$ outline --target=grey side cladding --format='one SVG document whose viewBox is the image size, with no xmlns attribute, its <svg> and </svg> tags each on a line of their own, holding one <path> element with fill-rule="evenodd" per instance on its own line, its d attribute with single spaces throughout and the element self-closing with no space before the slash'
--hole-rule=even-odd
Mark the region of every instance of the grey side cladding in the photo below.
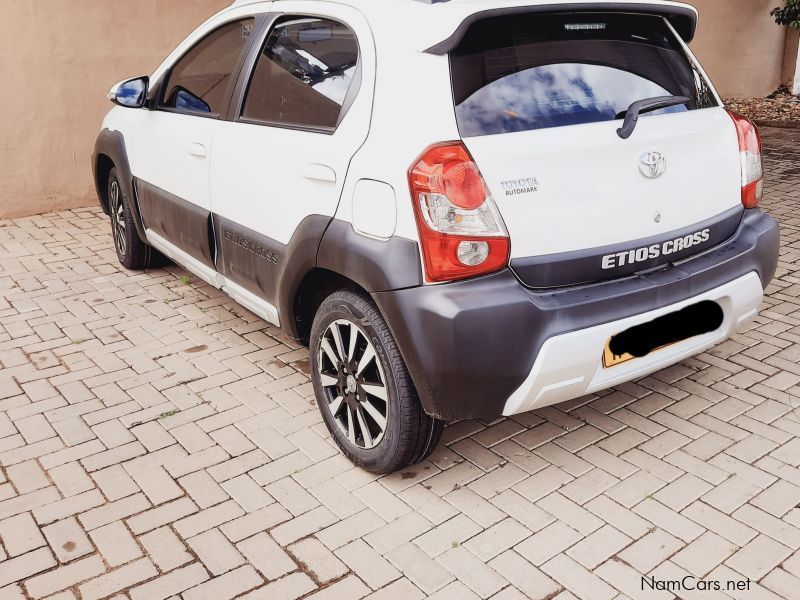
<svg viewBox="0 0 800 600">
<path fill-rule="evenodd" d="M 331 217 L 319 215 L 309 215 L 297 226 L 288 244 L 284 244 L 219 215 L 212 214 L 217 251 L 217 269 L 226 278 L 277 307 L 284 323 L 291 326 L 291 320 L 283 316 L 292 314 L 294 297 L 304 276 L 316 266 L 318 248 Z"/>
<path fill-rule="evenodd" d="M 210 226 L 210 211 L 196 205 L 144 181 L 136 178 L 135 183 L 143 220 L 147 227 L 205 265 L 211 268 L 215 268 Z"/>
<path fill-rule="evenodd" d="M 116 168 L 127 197 L 133 199 L 134 205 L 132 209 L 135 227 L 140 240 L 146 244 L 146 237 L 143 223 L 140 212 L 124 139 L 120 132 L 103 129 L 97 138 L 92 159 L 92 165 L 96 190 L 104 212 L 108 215 L 108 207 L 105 200 L 106 190 L 103 189 L 103 174 L 99 172 L 100 165 L 100 158 L 104 156 L 108 157 Z"/>
<path fill-rule="evenodd" d="M 414 241 L 397 237 L 384 241 L 369 238 L 355 232 L 350 223 L 333 219 L 324 237 L 319 251 L 318 266 L 336 272 L 349 278 L 370 293 L 420 286 L 423 282 L 418 244 Z"/>
<path fill-rule="evenodd" d="M 456 48 L 472 24 L 478 21 L 495 17 L 511 16 L 523 14 L 540 13 L 551 13 L 590 12 L 594 13 L 613 12 L 633 13 L 663 16 L 669 21 L 683 39 L 688 43 L 692 41 L 696 30 L 697 22 L 697 15 L 693 10 L 677 5 L 662 5 L 643 3 L 601 2 L 574 2 L 572 3 L 533 5 L 492 9 L 477 12 L 468 16 L 459 26 L 453 34 L 441 42 L 425 50 L 426 53 L 440 55 L 448 54 Z"/>
<path fill-rule="evenodd" d="M 351 280 L 370 293 L 422 285 L 422 275 L 417 242 L 401 238 L 382 241 L 364 237 L 354 232 L 350 223 L 319 215 L 309 215 L 299 224 L 287 245 L 218 215 L 212 214 L 217 251 L 217 269 L 223 276 L 277 307 L 284 327 L 295 338 L 298 334 L 295 318 L 296 298 L 306 276 L 315 269 L 323 269 Z"/>
</svg>

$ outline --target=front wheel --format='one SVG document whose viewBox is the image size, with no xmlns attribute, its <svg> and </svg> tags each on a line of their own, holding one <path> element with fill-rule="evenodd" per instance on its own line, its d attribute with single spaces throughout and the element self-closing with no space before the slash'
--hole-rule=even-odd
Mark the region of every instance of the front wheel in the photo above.
<svg viewBox="0 0 800 600">
<path fill-rule="evenodd" d="M 116 168 L 112 168 L 109 174 L 108 183 L 108 196 L 109 212 L 115 249 L 120 263 L 127 269 L 135 270 L 149 267 L 154 257 L 154 252 L 151 247 L 141 241 L 136 231 L 130 202 L 124 186 Z"/>
<path fill-rule="evenodd" d="M 313 383 L 317 401 L 326 424 L 340 449 L 354 464 L 370 472 L 382 474 L 394 472 L 424 459 L 436 448 L 442 433 L 443 422 L 428 416 L 423 410 L 412 381 L 389 328 L 376 306 L 367 295 L 344 289 L 329 296 L 321 305 L 315 317 L 311 332 L 310 351 Z"/>
</svg>

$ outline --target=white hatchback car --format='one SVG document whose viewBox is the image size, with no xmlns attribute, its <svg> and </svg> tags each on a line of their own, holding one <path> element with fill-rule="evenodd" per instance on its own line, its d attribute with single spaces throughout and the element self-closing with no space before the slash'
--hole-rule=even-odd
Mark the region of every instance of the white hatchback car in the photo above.
<svg viewBox="0 0 800 600">
<path fill-rule="evenodd" d="M 727 111 L 688 46 L 698 19 L 693 7 L 671 1 L 531 0 L 239 0 L 193 32 L 150 77 L 126 80 L 109 94 L 116 105 L 105 118 L 93 158 L 98 195 L 110 219 L 119 260 L 127 269 L 145 268 L 160 252 L 310 347 L 312 381 L 324 420 L 340 448 L 356 464 L 375 473 L 391 472 L 423 459 L 436 447 L 444 421 L 469 418 L 495 419 L 583 396 L 664 368 L 724 340 L 755 315 L 778 261 L 778 224 L 756 207 L 762 194 L 761 143 L 753 123 Z"/>
</svg>

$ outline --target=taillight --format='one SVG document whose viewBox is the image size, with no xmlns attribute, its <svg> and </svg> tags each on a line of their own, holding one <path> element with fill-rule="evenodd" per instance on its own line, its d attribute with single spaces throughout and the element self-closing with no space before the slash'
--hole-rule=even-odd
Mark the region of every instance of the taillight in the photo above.
<svg viewBox="0 0 800 600">
<path fill-rule="evenodd" d="M 763 197 L 762 143 L 756 125 L 748 118 L 728 110 L 729 113 L 735 124 L 738 137 L 741 160 L 741 190 L 742 204 L 747 208 L 756 208 Z"/>
<path fill-rule="evenodd" d="M 420 237 L 427 280 L 434 282 L 457 280 L 497 271 L 508 265 L 510 249 L 509 237 L 492 197 L 478 168 L 464 145 L 459 141 L 430 146 L 409 171 L 410 188 Z"/>
</svg>

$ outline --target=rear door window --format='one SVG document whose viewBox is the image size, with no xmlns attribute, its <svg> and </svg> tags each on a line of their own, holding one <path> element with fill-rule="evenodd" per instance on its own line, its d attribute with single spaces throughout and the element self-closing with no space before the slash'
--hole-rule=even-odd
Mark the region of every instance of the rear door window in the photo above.
<svg viewBox="0 0 800 600">
<path fill-rule="evenodd" d="M 718 105 L 708 83 L 690 61 L 679 41 L 661 17 L 641 15 L 571 13 L 490 18 L 473 24 L 458 47 L 451 54 L 451 70 L 457 120 L 462 137 L 470 137 L 623 119 L 626 110 L 634 101 L 659 96 L 689 96 L 691 103 L 645 113 L 654 114 L 700 109 Z"/>
<path fill-rule="evenodd" d="M 243 120 L 257 123 L 332 132 L 344 116 L 358 89 L 359 50 L 355 34 L 344 24 L 328 19 L 312 17 L 291 17 L 279 22 L 270 33 L 252 75 L 241 114 Z"/>
</svg>

